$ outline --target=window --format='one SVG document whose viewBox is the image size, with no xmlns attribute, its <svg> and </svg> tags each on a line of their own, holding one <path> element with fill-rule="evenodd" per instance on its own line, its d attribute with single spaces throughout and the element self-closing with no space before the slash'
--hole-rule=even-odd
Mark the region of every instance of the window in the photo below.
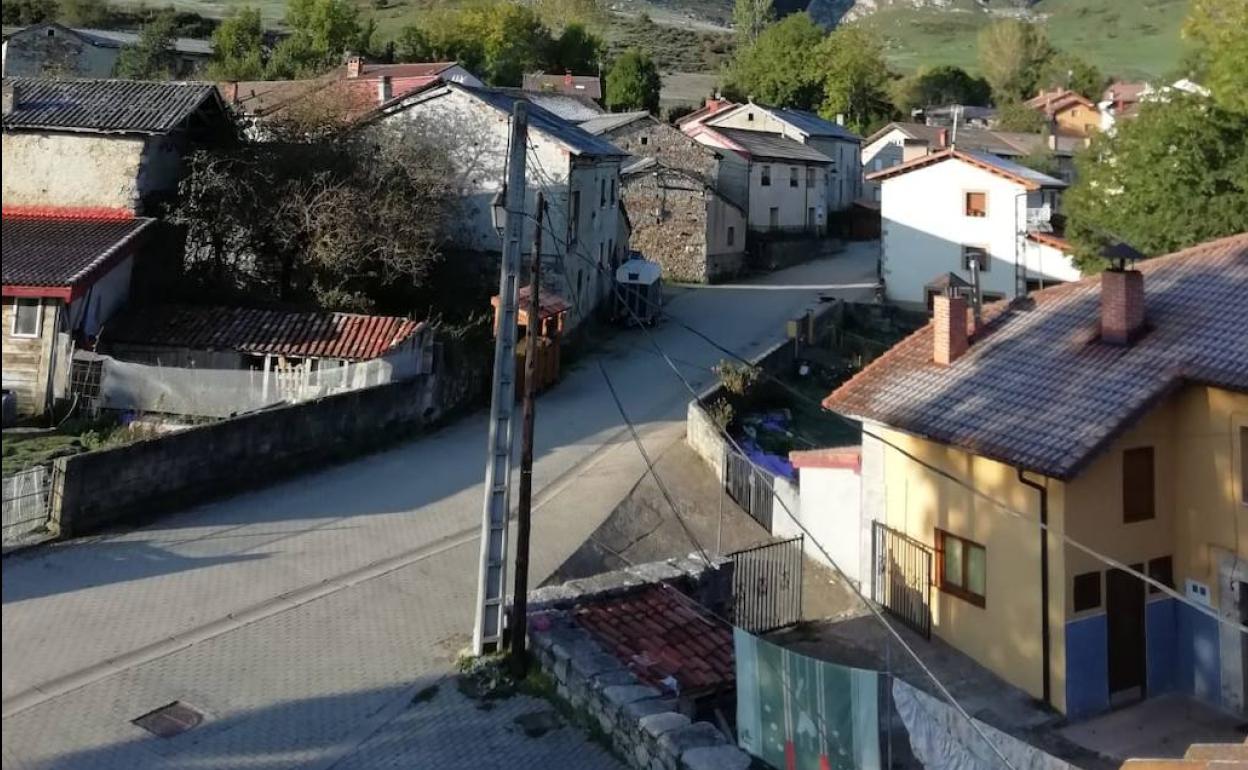
<svg viewBox="0 0 1248 770">
<path fill-rule="evenodd" d="M 812 167 L 807 167 L 806 186 L 808 188 L 814 188 L 816 180 L 816 170 Z"/>
<path fill-rule="evenodd" d="M 640 137 L 640 144 L 645 147 L 648 143 L 648 138 L 649 137 L 644 136 Z"/>
<path fill-rule="evenodd" d="M 981 545 L 938 529 L 936 535 L 938 566 L 938 585 L 941 590 L 956 596 L 980 607 L 985 606 L 986 588 L 986 549 Z"/>
<path fill-rule="evenodd" d="M 600 207 L 605 207 L 607 202 L 607 183 L 605 179 L 601 179 L 600 182 Z"/>
<path fill-rule="evenodd" d="M 1168 555 L 1149 560 L 1147 564 L 1147 573 L 1149 577 L 1157 581 L 1168 588 L 1174 588 L 1172 557 Z M 1156 587 L 1150 584 L 1148 586 L 1148 593 L 1152 594 L 1162 592 Z"/>
<path fill-rule="evenodd" d="M 727 229 L 727 245 L 732 247 L 735 243 L 735 228 L 730 225 Z"/>
<path fill-rule="evenodd" d="M 580 212 L 580 191 L 573 191 L 571 201 L 570 222 L 570 242 L 575 243 L 578 239 Z"/>
<path fill-rule="evenodd" d="M 975 246 L 963 246 L 962 253 L 962 264 L 964 271 L 970 272 L 972 259 L 978 264 L 978 268 L 980 272 L 988 272 L 990 268 L 990 261 L 987 250 L 983 247 Z"/>
<path fill-rule="evenodd" d="M 747 112 L 747 121 L 751 123 L 754 119 L 754 113 L 752 112 Z"/>
<path fill-rule="evenodd" d="M 610 202 L 613 207 L 616 203 L 616 199 L 617 194 L 616 185 L 616 180 L 612 179 L 610 185 Z"/>
<path fill-rule="evenodd" d="M 1078 612 L 1095 609 L 1101 606 L 1101 574 L 1098 570 L 1073 576 L 1073 610 Z"/>
<path fill-rule="evenodd" d="M 1130 523 L 1148 520 L 1155 518 L 1154 453 L 1152 446 L 1127 449 L 1123 454 L 1123 523 Z"/>
<path fill-rule="evenodd" d="M 981 218 L 986 216 L 986 193 L 982 192 L 967 192 L 965 195 L 965 203 L 964 210 L 965 216 Z"/>
<path fill-rule="evenodd" d="M 798 168 L 794 167 L 790 167 L 790 187 L 795 188 L 799 186 L 799 175 Z"/>
<path fill-rule="evenodd" d="M 771 168 L 768 164 L 761 167 L 761 186 L 771 186 Z"/>
<path fill-rule="evenodd" d="M 807 214 L 807 227 L 813 230 L 816 226 L 816 221 L 815 208 L 809 207 Z"/>
<path fill-rule="evenodd" d="M 13 337 L 20 337 L 31 338 L 39 336 L 41 329 L 42 302 L 40 298 L 24 297 L 18 297 L 15 302 L 12 328 L 11 333 Z"/>
<path fill-rule="evenodd" d="M 776 228 L 779 226 L 778 207 L 771 207 L 769 210 L 769 226 L 772 228 Z"/>
</svg>

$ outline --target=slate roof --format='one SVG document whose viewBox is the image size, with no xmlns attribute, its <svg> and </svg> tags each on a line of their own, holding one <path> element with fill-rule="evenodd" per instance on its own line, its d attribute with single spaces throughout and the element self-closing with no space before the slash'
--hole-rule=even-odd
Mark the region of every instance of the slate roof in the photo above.
<svg viewBox="0 0 1248 770">
<path fill-rule="evenodd" d="M 581 128 L 594 135 L 602 135 L 613 131 L 641 120 L 654 120 L 648 112 L 639 111 L 637 112 L 611 113 L 599 115 L 579 123 Z"/>
<path fill-rule="evenodd" d="M 1188 381 L 1244 392 L 1248 387 L 1248 232 L 1138 263 L 1144 277 L 1148 331 L 1130 347 L 1113 346 L 1099 341 L 1100 277 L 1093 277 L 1033 293 L 1030 299 L 1010 305 L 1004 302 L 985 307 L 984 332 L 976 334 L 967 353 L 946 368 L 932 362 L 932 330 L 930 324 L 893 347 L 825 399 L 824 407 L 860 419 L 867 419 L 1059 479 L 1072 479 L 1103 448 L 1158 401 Z"/>
<path fill-rule="evenodd" d="M 987 130 L 960 126 L 957 131 L 956 142 L 959 149 L 986 151 L 996 155 L 1011 156 L 1024 155 L 1028 152 L 1006 139 L 999 133 Z M 942 131 L 949 140 L 955 135 L 952 128 L 915 123 L 901 122 L 891 122 L 864 140 L 864 144 L 872 144 L 892 131 L 897 130 L 910 139 L 923 142 L 934 148 L 938 148 Z"/>
<path fill-rule="evenodd" d="M 118 217 L 102 218 L 19 216 L 5 215 L 0 226 L 0 266 L 4 286 L 71 287 L 89 284 L 126 253 L 135 240 L 155 220 L 146 218 Z"/>
<path fill-rule="evenodd" d="M 320 311 L 306 312 L 235 307 L 164 305 L 124 313 L 112 323 L 106 333 L 109 342 L 210 350 L 232 350 L 244 353 L 342 359 L 352 361 L 370 360 L 381 356 L 416 333 L 423 324 L 406 318 Z"/>
<path fill-rule="evenodd" d="M 728 689 L 736 686 L 732 629 L 716 620 L 689 600 L 677 597 L 675 588 L 653 585 L 625 595 L 582 602 L 572 610 L 572 619 L 594 637 L 603 649 L 614 655 L 645 683 L 665 690 L 664 680 L 669 676 L 677 679 L 680 695 L 699 695 Z"/>
<path fill-rule="evenodd" d="M 6 78 L 6 85 L 11 83 L 17 93 L 13 110 L 3 116 L 3 130 L 50 130 L 79 132 L 163 134 L 176 130 L 192 115 L 208 102 L 220 102 L 213 84 L 192 82 L 160 82 L 96 79 L 72 79 Z"/>
<path fill-rule="evenodd" d="M 770 112 L 780 119 L 787 122 L 809 136 L 820 137 L 831 137 L 859 143 L 862 139 L 857 134 L 834 122 L 824 119 L 813 113 L 795 109 L 764 107 Z"/>
<path fill-rule="evenodd" d="M 877 182 L 951 159 L 960 160 L 1016 182 L 1031 190 L 1046 188 L 1066 188 L 1068 183 L 1017 163 L 983 151 L 964 150 L 960 147 L 945 149 L 865 176 L 867 180 Z"/>
<path fill-rule="evenodd" d="M 832 163 L 833 160 L 809 145 L 803 144 L 780 134 L 714 126 L 709 128 L 733 143 L 742 147 L 755 159 L 764 160 L 789 160 L 810 163 Z"/>
</svg>

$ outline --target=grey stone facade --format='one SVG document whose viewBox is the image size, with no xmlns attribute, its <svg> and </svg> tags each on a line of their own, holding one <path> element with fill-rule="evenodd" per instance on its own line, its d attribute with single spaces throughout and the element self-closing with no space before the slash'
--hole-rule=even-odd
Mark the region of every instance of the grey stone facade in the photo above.
<svg viewBox="0 0 1248 770">
<path fill-rule="evenodd" d="M 595 719 L 619 755 L 635 770 L 747 770 L 751 757 L 733 745 L 719 729 L 707 722 L 692 722 L 685 707 L 672 696 L 640 682 L 616 657 L 605 653 L 592 636 L 574 624 L 568 611 L 580 601 L 617 596 L 660 581 L 680 586 L 703 605 L 714 608 L 731 601 L 732 562 L 720 559 L 709 567 L 694 558 L 647 564 L 542 589 L 530 594 L 530 645 L 543 670 L 556 681 L 558 696 Z"/>
</svg>

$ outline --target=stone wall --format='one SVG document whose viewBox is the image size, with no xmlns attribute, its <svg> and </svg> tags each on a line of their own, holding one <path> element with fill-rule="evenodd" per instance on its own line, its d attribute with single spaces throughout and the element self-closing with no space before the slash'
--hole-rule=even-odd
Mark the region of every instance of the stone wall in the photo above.
<svg viewBox="0 0 1248 770">
<path fill-rule="evenodd" d="M 817 259 L 828 258 L 844 251 L 845 247 L 843 242 L 835 238 L 807 236 L 771 236 L 752 233 L 748 261 L 751 268 L 763 270 L 776 270 Z"/>
<path fill-rule="evenodd" d="M 543 589 L 530 593 L 530 646 L 543 670 L 556 681 L 558 695 L 575 708 L 589 714 L 608 737 L 615 751 L 635 770 L 744 770 L 750 766 L 750 757 L 731 743 L 731 739 L 709 722 L 691 722 L 676 700 L 639 681 L 618 658 L 605 652 L 593 638 L 569 619 L 569 611 L 577 602 L 614 596 L 660 582 L 673 585 L 717 613 L 731 600 L 732 562 L 720 559 L 709 567 L 699 560 L 687 559 L 647 564 Z"/>
<path fill-rule="evenodd" d="M 653 119 L 635 121 L 614 131 L 603 134 L 605 139 L 621 149 L 635 156 L 653 158 L 667 167 L 687 171 L 709 182 L 715 179 L 718 162 L 713 149 L 698 142 L 672 126 Z"/>
<path fill-rule="evenodd" d="M 51 526 L 63 536 L 79 535 L 122 520 L 143 518 L 254 486 L 270 483 L 281 476 L 373 450 L 438 423 L 450 414 L 478 403 L 489 375 L 484 357 L 458 355 L 454 361 L 441 361 L 434 374 L 422 374 L 411 380 L 357 390 L 297 404 L 264 410 L 122 446 L 56 459 Z"/>
<path fill-rule="evenodd" d="M 623 197 L 633 225 L 629 247 L 661 265 L 665 280 L 704 282 L 708 280 L 707 245 L 707 202 L 699 185 L 676 173 L 658 168 L 623 177 Z M 667 182 L 672 177 L 676 177 L 677 185 Z"/>
</svg>

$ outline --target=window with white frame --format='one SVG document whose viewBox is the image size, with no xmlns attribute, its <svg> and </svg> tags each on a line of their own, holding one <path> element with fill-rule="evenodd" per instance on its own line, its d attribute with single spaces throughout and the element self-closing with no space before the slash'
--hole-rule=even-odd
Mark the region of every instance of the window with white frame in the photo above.
<svg viewBox="0 0 1248 770">
<path fill-rule="evenodd" d="M 12 337 L 34 338 L 39 336 L 41 331 L 42 299 L 35 297 L 19 297 L 15 300 L 11 333 Z"/>
</svg>

